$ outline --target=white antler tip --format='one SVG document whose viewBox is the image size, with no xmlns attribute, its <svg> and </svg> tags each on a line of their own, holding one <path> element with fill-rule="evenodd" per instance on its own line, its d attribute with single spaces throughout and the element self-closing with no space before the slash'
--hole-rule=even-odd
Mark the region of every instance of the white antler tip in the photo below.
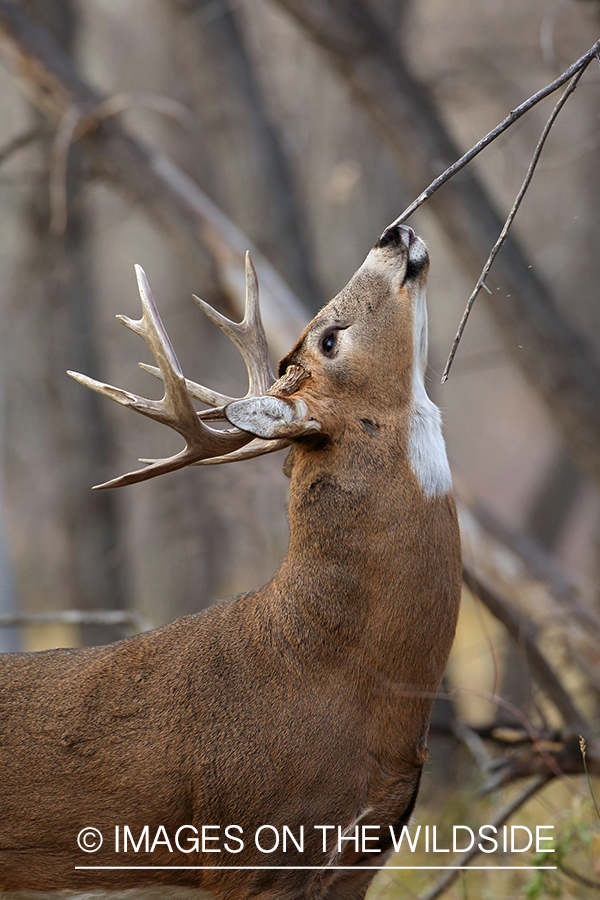
<svg viewBox="0 0 600 900">
<path fill-rule="evenodd" d="M 203 300 L 196 295 L 192 295 L 193 299 L 200 308 L 211 321 L 222 329 L 227 334 L 231 337 L 232 335 L 232 330 L 235 330 L 237 326 Z"/>
<path fill-rule="evenodd" d="M 78 382 L 85 386 L 90 386 L 92 382 L 96 383 L 94 380 L 80 373 L 71 370 L 67 370 L 67 374 L 72 378 Z"/>
<path fill-rule="evenodd" d="M 192 298 L 201 309 L 205 310 L 207 307 L 212 309 L 208 303 L 201 298 L 194 294 L 192 294 Z"/>
<path fill-rule="evenodd" d="M 149 304 L 153 307 L 154 303 L 151 288 L 146 274 L 144 270 L 140 265 L 136 264 L 134 267 L 136 274 L 138 289 L 143 307 Z"/>
<path fill-rule="evenodd" d="M 257 275 L 255 267 L 251 256 L 250 251 L 246 251 L 245 264 L 246 274 L 250 273 L 254 278 L 257 281 Z"/>
</svg>

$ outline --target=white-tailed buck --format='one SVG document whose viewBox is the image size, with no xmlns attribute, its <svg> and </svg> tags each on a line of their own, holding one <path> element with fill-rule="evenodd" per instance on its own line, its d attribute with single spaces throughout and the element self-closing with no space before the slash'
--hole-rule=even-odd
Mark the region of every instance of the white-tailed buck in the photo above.
<svg viewBox="0 0 600 900">
<path fill-rule="evenodd" d="M 407 822 L 415 805 L 426 748 L 429 716 L 454 635 L 461 581 L 459 537 L 439 414 L 425 393 L 427 250 L 409 227 L 398 226 L 385 233 L 345 289 L 315 317 L 279 368 L 279 381 L 271 383 L 252 264 L 247 262 L 247 313 L 236 326 L 199 301 L 205 312 L 233 339 L 246 360 L 250 383 L 247 397 L 235 400 L 185 380 L 156 310 L 143 271 L 137 270 L 144 315 L 140 321 L 122 320 L 151 346 L 166 391 L 162 401 L 149 401 L 78 375 L 80 382 L 180 432 L 187 445 L 181 453 L 102 486 L 127 485 L 189 464 L 237 461 L 288 446 L 290 547 L 283 563 L 269 584 L 158 629 L 107 646 L 10 655 L 0 659 L 0 890 L 119 888 L 159 885 L 199 887 L 210 897 L 232 900 L 359 900 L 393 848 L 391 832 Z M 103 834 L 102 848 L 93 854 L 94 834 L 78 834 L 91 826 Z M 197 414 L 192 398 L 211 408 Z M 229 422 L 227 431 L 206 422 Z"/>
</svg>

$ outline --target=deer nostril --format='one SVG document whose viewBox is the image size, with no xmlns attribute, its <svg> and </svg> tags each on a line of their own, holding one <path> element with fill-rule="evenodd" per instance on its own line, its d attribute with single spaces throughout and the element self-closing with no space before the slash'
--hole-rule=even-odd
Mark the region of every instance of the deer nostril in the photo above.
<svg viewBox="0 0 600 900">
<path fill-rule="evenodd" d="M 394 245 L 398 246 L 402 245 L 408 248 L 416 238 L 415 232 L 410 226 L 399 224 L 389 228 L 384 232 L 376 245 L 377 248 L 383 248 L 390 245 Z"/>
</svg>

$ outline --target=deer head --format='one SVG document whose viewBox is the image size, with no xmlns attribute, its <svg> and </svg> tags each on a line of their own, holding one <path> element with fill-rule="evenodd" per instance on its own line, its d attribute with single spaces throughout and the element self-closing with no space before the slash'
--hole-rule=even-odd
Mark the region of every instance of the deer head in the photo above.
<svg viewBox="0 0 600 900">
<path fill-rule="evenodd" d="M 281 361 L 276 382 L 269 371 L 267 344 L 259 312 L 257 277 L 249 255 L 246 260 L 246 312 L 242 323 L 234 324 L 197 297 L 196 303 L 234 342 L 245 359 L 250 383 L 246 397 L 237 400 L 185 379 L 159 315 L 143 269 L 136 269 L 144 316 L 137 322 L 120 315 L 119 320 L 147 342 L 159 367 L 140 366 L 163 380 L 166 393 L 161 401 L 148 400 L 77 373 L 68 373 L 80 382 L 118 402 L 178 431 L 187 442 L 183 451 L 165 460 L 145 460 L 149 465 L 103 484 L 100 488 L 133 484 L 188 465 L 225 463 L 250 458 L 294 444 L 308 448 L 335 444 L 342 434 L 372 435 L 393 419 L 395 427 L 403 426 L 406 459 L 426 496 L 446 492 L 450 487 L 450 477 L 436 408 L 427 397 L 424 384 L 427 347 L 425 285 L 429 262 L 425 245 L 408 226 L 400 225 L 385 233 L 345 289 L 312 320 L 289 355 Z M 220 431 L 205 423 L 222 420 L 234 428 Z M 196 413 L 193 398 L 212 408 Z"/>
</svg>

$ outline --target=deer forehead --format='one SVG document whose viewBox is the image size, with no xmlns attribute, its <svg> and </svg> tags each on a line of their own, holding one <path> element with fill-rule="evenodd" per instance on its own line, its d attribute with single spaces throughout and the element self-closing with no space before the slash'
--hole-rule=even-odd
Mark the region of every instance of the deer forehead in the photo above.
<svg viewBox="0 0 600 900">
<path fill-rule="evenodd" d="M 293 363 L 305 364 L 311 370 L 316 362 L 319 371 L 323 368 L 323 341 L 330 332 L 336 332 L 336 355 L 359 366 L 371 357 L 383 360 L 396 357 L 404 351 L 412 352 L 416 331 L 414 321 L 420 317 L 419 308 L 429 262 L 426 246 L 412 231 L 401 226 L 386 243 L 375 246 L 345 288 L 321 310 L 308 326 L 291 352 L 280 363 L 279 374 L 283 375 L 287 366 Z"/>
<path fill-rule="evenodd" d="M 407 286 L 376 273 L 367 272 L 352 280 L 344 290 L 326 306 L 310 324 L 291 354 L 281 363 L 280 372 L 292 362 L 304 363 L 309 369 L 332 370 L 343 364 L 350 365 L 358 370 L 368 368 L 374 377 L 374 367 L 378 362 L 396 369 L 398 364 L 404 369 L 404 361 L 412 360 L 414 339 L 418 339 L 415 323 L 422 317 L 421 291 L 415 285 Z M 335 335 L 335 350 L 329 359 L 324 351 L 323 343 L 331 333 Z"/>
</svg>

